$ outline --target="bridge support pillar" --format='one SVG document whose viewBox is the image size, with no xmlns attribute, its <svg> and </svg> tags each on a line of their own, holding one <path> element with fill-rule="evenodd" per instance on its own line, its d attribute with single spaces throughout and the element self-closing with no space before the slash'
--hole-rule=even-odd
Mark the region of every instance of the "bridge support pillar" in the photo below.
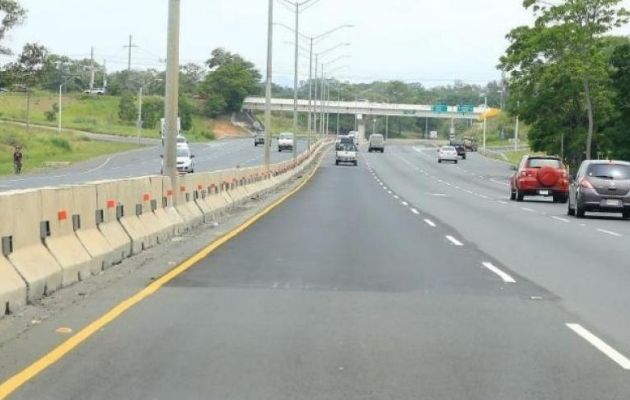
<svg viewBox="0 0 630 400">
<path fill-rule="evenodd" d="M 365 142 L 366 136 L 365 138 L 366 130 L 366 124 L 364 116 L 365 115 L 359 114 L 356 115 L 357 122 L 359 141 L 359 143 L 362 144 Z"/>
</svg>

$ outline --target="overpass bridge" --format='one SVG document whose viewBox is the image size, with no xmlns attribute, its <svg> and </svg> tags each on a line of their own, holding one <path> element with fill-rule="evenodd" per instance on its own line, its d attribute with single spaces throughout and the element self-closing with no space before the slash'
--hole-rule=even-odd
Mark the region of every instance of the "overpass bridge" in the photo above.
<svg viewBox="0 0 630 400">
<path fill-rule="evenodd" d="M 365 115 L 414 117 L 419 118 L 435 118 L 451 120 L 452 132 L 454 120 L 481 120 L 485 114 L 488 118 L 497 114 L 496 109 L 466 105 L 453 106 L 443 105 L 430 105 L 383 103 L 360 101 L 312 101 L 300 99 L 297 104 L 298 112 L 305 112 L 314 111 L 318 113 L 344 114 L 357 116 L 359 136 L 361 140 L 365 138 Z M 272 98 L 271 103 L 271 111 L 277 111 L 294 112 L 294 99 L 288 99 Z M 265 98 L 259 97 L 247 97 L 243 103 L 242 109 L 252 111 L 265 110 Z"/>
<path fill-rule="evenodd" d="M 307 112 L 313 108 L 317 111 L 326 113 L 358 115 L 399 116 L 448 119 L 481 119 L 485 111 L 484 107 L 458 106 L 434 105 L 402 104 L 368 102 L 360 101 L 323 101 L 312 101 L 310 105 L 308 100 L 298 100 L 298 112 Z M 273 98 L 271 102 L 271 110 L 292 112 L 294 108 L 294 100 Z M 249 97 L 244 100 L 243 110 L 265 110 L 265 98 L 259 97 Z"/>
</svg>

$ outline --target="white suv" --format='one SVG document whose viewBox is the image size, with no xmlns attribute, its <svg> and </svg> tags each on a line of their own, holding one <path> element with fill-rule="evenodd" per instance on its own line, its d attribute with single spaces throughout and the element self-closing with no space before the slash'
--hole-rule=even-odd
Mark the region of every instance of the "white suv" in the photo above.
<svg viewBox="0 0 630 400">
<path fill-rule="evenodd" d="M 280 152 L 284 150 L 290 150 L 292 151 L 294 147 L 294 134 L 292 133 L 282 133 L 279 135 L 278 142 L 278 152 Z"/>
</svg>

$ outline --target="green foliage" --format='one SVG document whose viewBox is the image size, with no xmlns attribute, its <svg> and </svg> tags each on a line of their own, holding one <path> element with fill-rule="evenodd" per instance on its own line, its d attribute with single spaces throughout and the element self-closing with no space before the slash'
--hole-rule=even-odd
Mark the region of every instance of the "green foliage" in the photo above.
<svg viewBox="0 0 630 400">
<path fill-rule="evenodd" d="M 511 74 L 509 85 L 511 97 L 510 110 L 531 125 L 530 141 L 534 150 L 557 153 L 562 146 L 567 159 L 573 164 L 584 158 L 591 158 L 593 145 L 601 144 L 603 128 L 613 116 L 606 51 L 607 42 L 602 35 L 627 22 L 629 12 L 618 6 L 621 0 L 579 0 L 563 1 L 556 5 L 540 0 L 525 0 L 524 7 L 532 9 L 536 20 L 532 27 L 522 26 L 513 29 L 507 37 L 511 44 L 501 60 L 500 67 Z"/>
<path fill-rule="evenodd" d="M 21 24 L 23 22 L 26 15 L 26 10 L 21 6 L 17 0 L 0 0 L 0 15 L 2 15 L 2 19 L 0 22 L 0 42 L 4 39 L 5 35 L 14 27 Z M 4 47 L 0 46 L 0 54 L 10 54 L 10 50 Z"/>
<path fill-rule="evenodd" d="M 66 151 L 71 151 L 72 149 L 69 141 L 64 138 L 54 137 L 50 139 L 50 141 L 51 145 L 59 149 Z"/>
<path fill-rule="evenodd" d="M 132 92 L 127 91 L 123 93 L 120 99 L 119 104 L 119 108 L 118 115 L 121 121 L 128 123 L 131 123 L 137 120 L 138 111 L 135 97 Z"/>
<path fill-rule="evenodd" d="M 57 115 L 59 111 L 59 107 L 57 103 L 54 103 L 50 110 L 44 112 L 46 120 L 50 122 L 55 121 L 57 117 Z"/>
<path fill-rule="evenodd" d="M 201 92 L 207 100 L 207 104 L 205 110 L 208 116 L 215 116 L 221 114 L 240 111 L 243 100 L 250 94 L 257 93 L 259 89 L 258 85 L 261 78 L 260 74 L 255 68 L 254 64 L 245 60 L 239 55 L 228 52 L 220 48 L 213 50 L 211 58 L 206 63 L 211 70 L 205 78 L 201 86 Z"/>
<path fill-rule="evenodd" d="M 144 97 L 143 100 L 142 113 L 143 127 L 151 129 L 156 129 L 160 120 L 164 113 L 164 100 L 160 97 Z"/>
<path fill-rule="evenodd" d="M 193 106 L 186 95 L 180 95 L 178 101 L 178 110 L 181 121 L 181 127 L 183 131 L 188 131 L 192 130 L 193 126 Z"/>
<path fill-rule="evenodd" d="M 615 94 L 614 99 L 614 104 L 618 113 L 616 119 L 611 123 L 606 132 L 607 145 L 606 147 L 612 158 L 617 158 L 630 160 L 630 54 L 630 43 L 627 42 L 615 48 L 611 56 L 610 62 L 612 67 L 611 77 L 613 90 Z"/>
</svg>

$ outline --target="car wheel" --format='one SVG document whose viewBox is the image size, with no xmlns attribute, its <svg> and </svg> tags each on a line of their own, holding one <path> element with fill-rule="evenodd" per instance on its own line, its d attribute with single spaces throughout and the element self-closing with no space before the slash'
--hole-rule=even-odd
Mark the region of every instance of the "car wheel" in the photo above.
<svg viewBox="0 0 630 400">
<path fill-rule="evenodd" d="M 354 166 L 358 166 L 358 161 L 354 161 Z"/>
<path fill-rule="evenodd" d="M 580 206 L 579 202 L 576 197 L 575 214 L 577 218 L 584 218 L 585 214 L 585 212 L 584 208 Z"/>
<path fill-rule="evenodd" d="M 630 219 L 630 210 L 624 210 L 622 214 L 622 218 L 628 220 L 626 219 Z"/>
<path fill-rule="evenodd" d="M 510 192 L 510 200 L 512 200 L 512 201 L 516 199 L 516 194 L 512 189 Z"/>
<path fill-rule="evenodd" d="M 337 160 L 336 159 L 335 163 L 338 167 L 339 164 L 339 161 Z"/>
<path fill-rule="evenodd" d="M 568 202 L 567 211 L 567 215 L 571 216 L 575 216 L 576 212 L 575 213 L 575 209 L 571 208 L 571 204 L 569 200 Z"/>
<path fill-rule="evenodd" d="M 454 164 L 458 164 L 458 160 L 454 160 Z"/>
<path fill-rule="evenodd" d="M 384 153 L 384 149 L 381 149 L 381 153 Z"/>
<path fill-rule="evenodd" d="M 438 163 L 441 163 L 443 161 L 440 159 L 438 159 Z"/>
<path fill-rule="evenodd" d="M 517 186 L 516 191 L 516 199 L 518 202 L 522 202 L 524 199 L 524 195 Z"/>
</svg>

